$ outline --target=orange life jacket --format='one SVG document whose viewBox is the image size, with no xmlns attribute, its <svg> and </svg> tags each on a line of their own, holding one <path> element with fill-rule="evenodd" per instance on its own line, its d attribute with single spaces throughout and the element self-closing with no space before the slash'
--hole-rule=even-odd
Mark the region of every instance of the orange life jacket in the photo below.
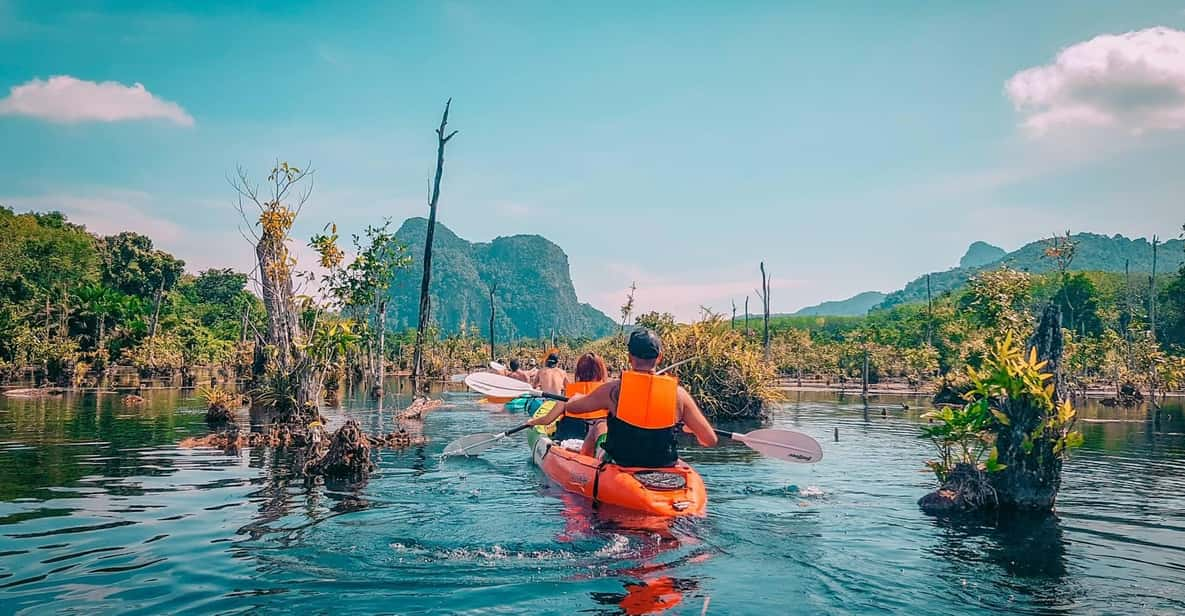
<svg viewBox="0 0 1185 616">
<path fill-rule="evenodd" d="M 565 396 L 570 397 L 577 394 L 589 395 L 599 387 L 604 381 L 581 381 L 567 384 L 565 388 Z M 605 419 L 608 415 L 608 409 L 603 408 L 581 413 L 575 413 L 565 410 L 564 415 L 571 418 L 584 420 Z"/>
<path fill-rule="evenodd" d="M 677 400 L 678 380 L 674 377 L 626 370 L 622 375 L 616 413 L 618 419 L 633 426 L 644 429 L 658 429 L 669 428 L 677 424 Z"/>
<path fill-rule="evenodd" d="M 678 459 L 676 432 L 675 426 L 678 420 L 678 380 L 672 377 L 639 372 L 627 371 L 622 374 L 621 384 L 615 413 L 607 419 L 607 435 L 603 448 L 614 462 L 623 466 L 656 468 L 674 465 Z"/>
</svg>

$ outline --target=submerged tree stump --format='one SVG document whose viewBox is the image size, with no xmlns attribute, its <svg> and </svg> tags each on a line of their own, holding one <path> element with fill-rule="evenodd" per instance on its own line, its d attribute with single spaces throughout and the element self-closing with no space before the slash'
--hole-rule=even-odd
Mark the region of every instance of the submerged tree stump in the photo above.
<svg viewBox="0 0 1185 616">
<path fill-rule="evenodd" d="M 444 406 L 443 401 L 438 399 L 418 398 L 408 407 L 396 415 L 394 419 L 399 420 L 422 419 L 424 415 L 431 411 L 436 410 Z"/>
<path fill-rule="evenodd" d="M 310 452 L 309 458 L 302 469 L 306 476 L 317 475 L 340 478 L 359 478 L 367 476 L 374 466 L 370 459 L 371 443 L 355 420 L 349 420 L 334 434 L 328 447 L 324 454 L 318 456 Z M 313 449 L 317 448 L 318 444 L 314 442 Z"/>
<path fill-rule="evenodd" d="M 1064 449 L 1067 445 L 1068 424 L 1058 423 L 1058 407 L 1064 387 L 1061 366 L 1063 343 L 1060 308 L 1051 303 L 1044 309 L 1037 328 L 1024 351 L 1027 358 L 1029 349 L 1035 349 L 1038 361 L 1046 362 L 1044 366 L 1032 369 L 1051 375 L 1052 395 L 1024 394 L 1012 397 L 1002 393 L 989 401 L 993 413 L 1001 419 L 991 424 L 991 442 L 996 451 L 997 470 L 989 472 L 966 463 L 957 464 L 938 490 L 923 497 L 917 502 L 924 511 L 934 514 L 950 514 L 977 510 L 1000 509 L 1039 512 L 1052 512 L 1060 488 Z"/>
<path fill-rule="evenodd" d="M 402 428 L 385 435 L 380 435 L 371 437 L 372 443 L 376 446 L 398 449 L 419 446 L 426 444 L 428 439 L 421 434 L 412 432 Z"/>
<path fill-rule="evenodd" d="M 998 497 L 985 472 L 969 464 L 961 463 L 956 465 L 939 489 L 921 498 L 918 503 L 924 512 L 936 515 L 949 515 L 998 507 Z"/>
<path fill-rule="evenodd" d="M 243 447 L 297 448 L 294 464 L 307 477 L 324 477 L 328 479 L 365 480 L 375 467 L 369 456 L 373 447 L 404 448 L 419 446 L 428 443 L 427 438 L 416 428 L 426 413 L 444 406 L 443 401 L 421 398 L 395 416 L 398 421 L 411 421 L 412 431 L 402 426 L 390 433 L 369 436 L 364 433 L 356 420 L 349 420 L 331 436 L 323 429 L 328 420 L 318 414 L 308 424 L 280 421 L 274 421 L 274 416 L 262 421 L 271 422 L 260 432 L 244 433 L 233 419 L 224 423 L 221 430 L 202 437 L 184 438 L 178 445 L 183 448 L 207 447 L 219 449 L 230 455 L 237 455 Z M 261 420 L 253 416 L 254 421 Z"/>
<path fill-rule="evenodd" d="M 1133 408 L 1144 402 L 1144 396 L 1136 385 L 1130 382 L 1125 382 L 1120 388 L 1118 397 L 1118 401 L 1120 405 L 1126 408 Z"/>
<path fill-rule="evenodd" d="M 1052 511 L 1061 482 L 1062 456 L 1054 452 L 1055 440 L 1045 437 L 1033 439 L 1031 450 L 1026 452 L 1024 445 L 1027 435 L 1034 433 L 1047 418 L 1050 411 L 1017 401 L 1009 401 L 1006 411 L 1011 425 L 998 427 L 996 442 L 999 462 L 1007 466 L 1003 470 L 990 474 L 989 478 L 997 492 L 999 504 L 1003 508 Z M 1063 343 L 1060 308 L 1052 303 L 1044 309 L 1037 328 L 1028 344 L 1036 349 L 1039 360 L 1048 362 L 1043 371 L 1053 374 L 1054 393 L 1052 397 L 1055 405 L 1061 398 L 1064 387 L 1061 366 Z"/>
<path fill-rule="evenodd" d="M 215 425 L 227 423 L 233 421 L 234 417 L 232 411 L 224 404 L 211 404 L 208 407 L 205 417 L 205 421 L 209 424 Z"/>
</svg>

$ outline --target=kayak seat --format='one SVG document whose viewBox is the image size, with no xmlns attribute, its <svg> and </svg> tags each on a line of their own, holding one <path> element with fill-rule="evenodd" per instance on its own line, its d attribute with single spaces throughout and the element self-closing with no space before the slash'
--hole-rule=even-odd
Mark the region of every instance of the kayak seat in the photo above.
<svg viewBox="0 0 1185 616">
<path fill-rule="evenodd" d="M 584 439 L 588 432 L 589 428 L 589 421 L 564 416 L 560 418 L 556 425 L 556 430 L 553 436 L 553 440 L 564 440 L 576 438 Z"/>
<path fill-rule="evenodd" d="M 680 490 L 685 488 L 687 484 L 686 478 L 684 474 L 659 471 L 651 471 L 640 471 L 632 473 L 634 478 L 647 488 L 655 490 Z"/>
</svg>

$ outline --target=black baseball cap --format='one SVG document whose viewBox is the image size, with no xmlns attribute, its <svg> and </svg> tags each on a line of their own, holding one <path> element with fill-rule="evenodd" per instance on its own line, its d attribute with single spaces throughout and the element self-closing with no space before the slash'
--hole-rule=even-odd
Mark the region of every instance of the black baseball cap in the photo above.
<svg viewBox="0 0 1185 616">
<path fill-rule="evenodd" d="M 656 333 L 649 329 L 645 328 L 637 328 L 631 333 L 628 343 L 628 350 L 629 354 L 640 359 L 655 359 L 662 353 L 662 345 L 660 340 Z"/>
<path fill-rule="evenodd" d="M 553 367 L 557 365 L 559 361 L 558 354 L 554 353 L 550 353 L 547 357 L 545 362 L 548 367 Z"/>
</svg>

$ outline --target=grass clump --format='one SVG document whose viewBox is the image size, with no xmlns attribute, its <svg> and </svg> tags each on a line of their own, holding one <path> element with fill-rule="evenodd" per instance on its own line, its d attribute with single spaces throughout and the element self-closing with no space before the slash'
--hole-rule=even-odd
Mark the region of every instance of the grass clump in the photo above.
<svg viewBox="0 0 1185 616">
<path fill-rule="evenodd" d="M 677 377 L 709 417 L 729 419 L 760 418 L 766 415 L 768 405 L 781 397 L 776 385 L 776 370 L 772 363 L 764 361 L 760 345 L 746 338 L 719 315 L 706 313 L 700 321 L 688 324 L 678 324 L 670 314 L 649 313 L 638 317 L 637 324 L 655 330 L 664 341 L 664 365 L 672 365 L 685 360 L 691 360 L 672 369 L 670 373 Z"/>
</svg>

